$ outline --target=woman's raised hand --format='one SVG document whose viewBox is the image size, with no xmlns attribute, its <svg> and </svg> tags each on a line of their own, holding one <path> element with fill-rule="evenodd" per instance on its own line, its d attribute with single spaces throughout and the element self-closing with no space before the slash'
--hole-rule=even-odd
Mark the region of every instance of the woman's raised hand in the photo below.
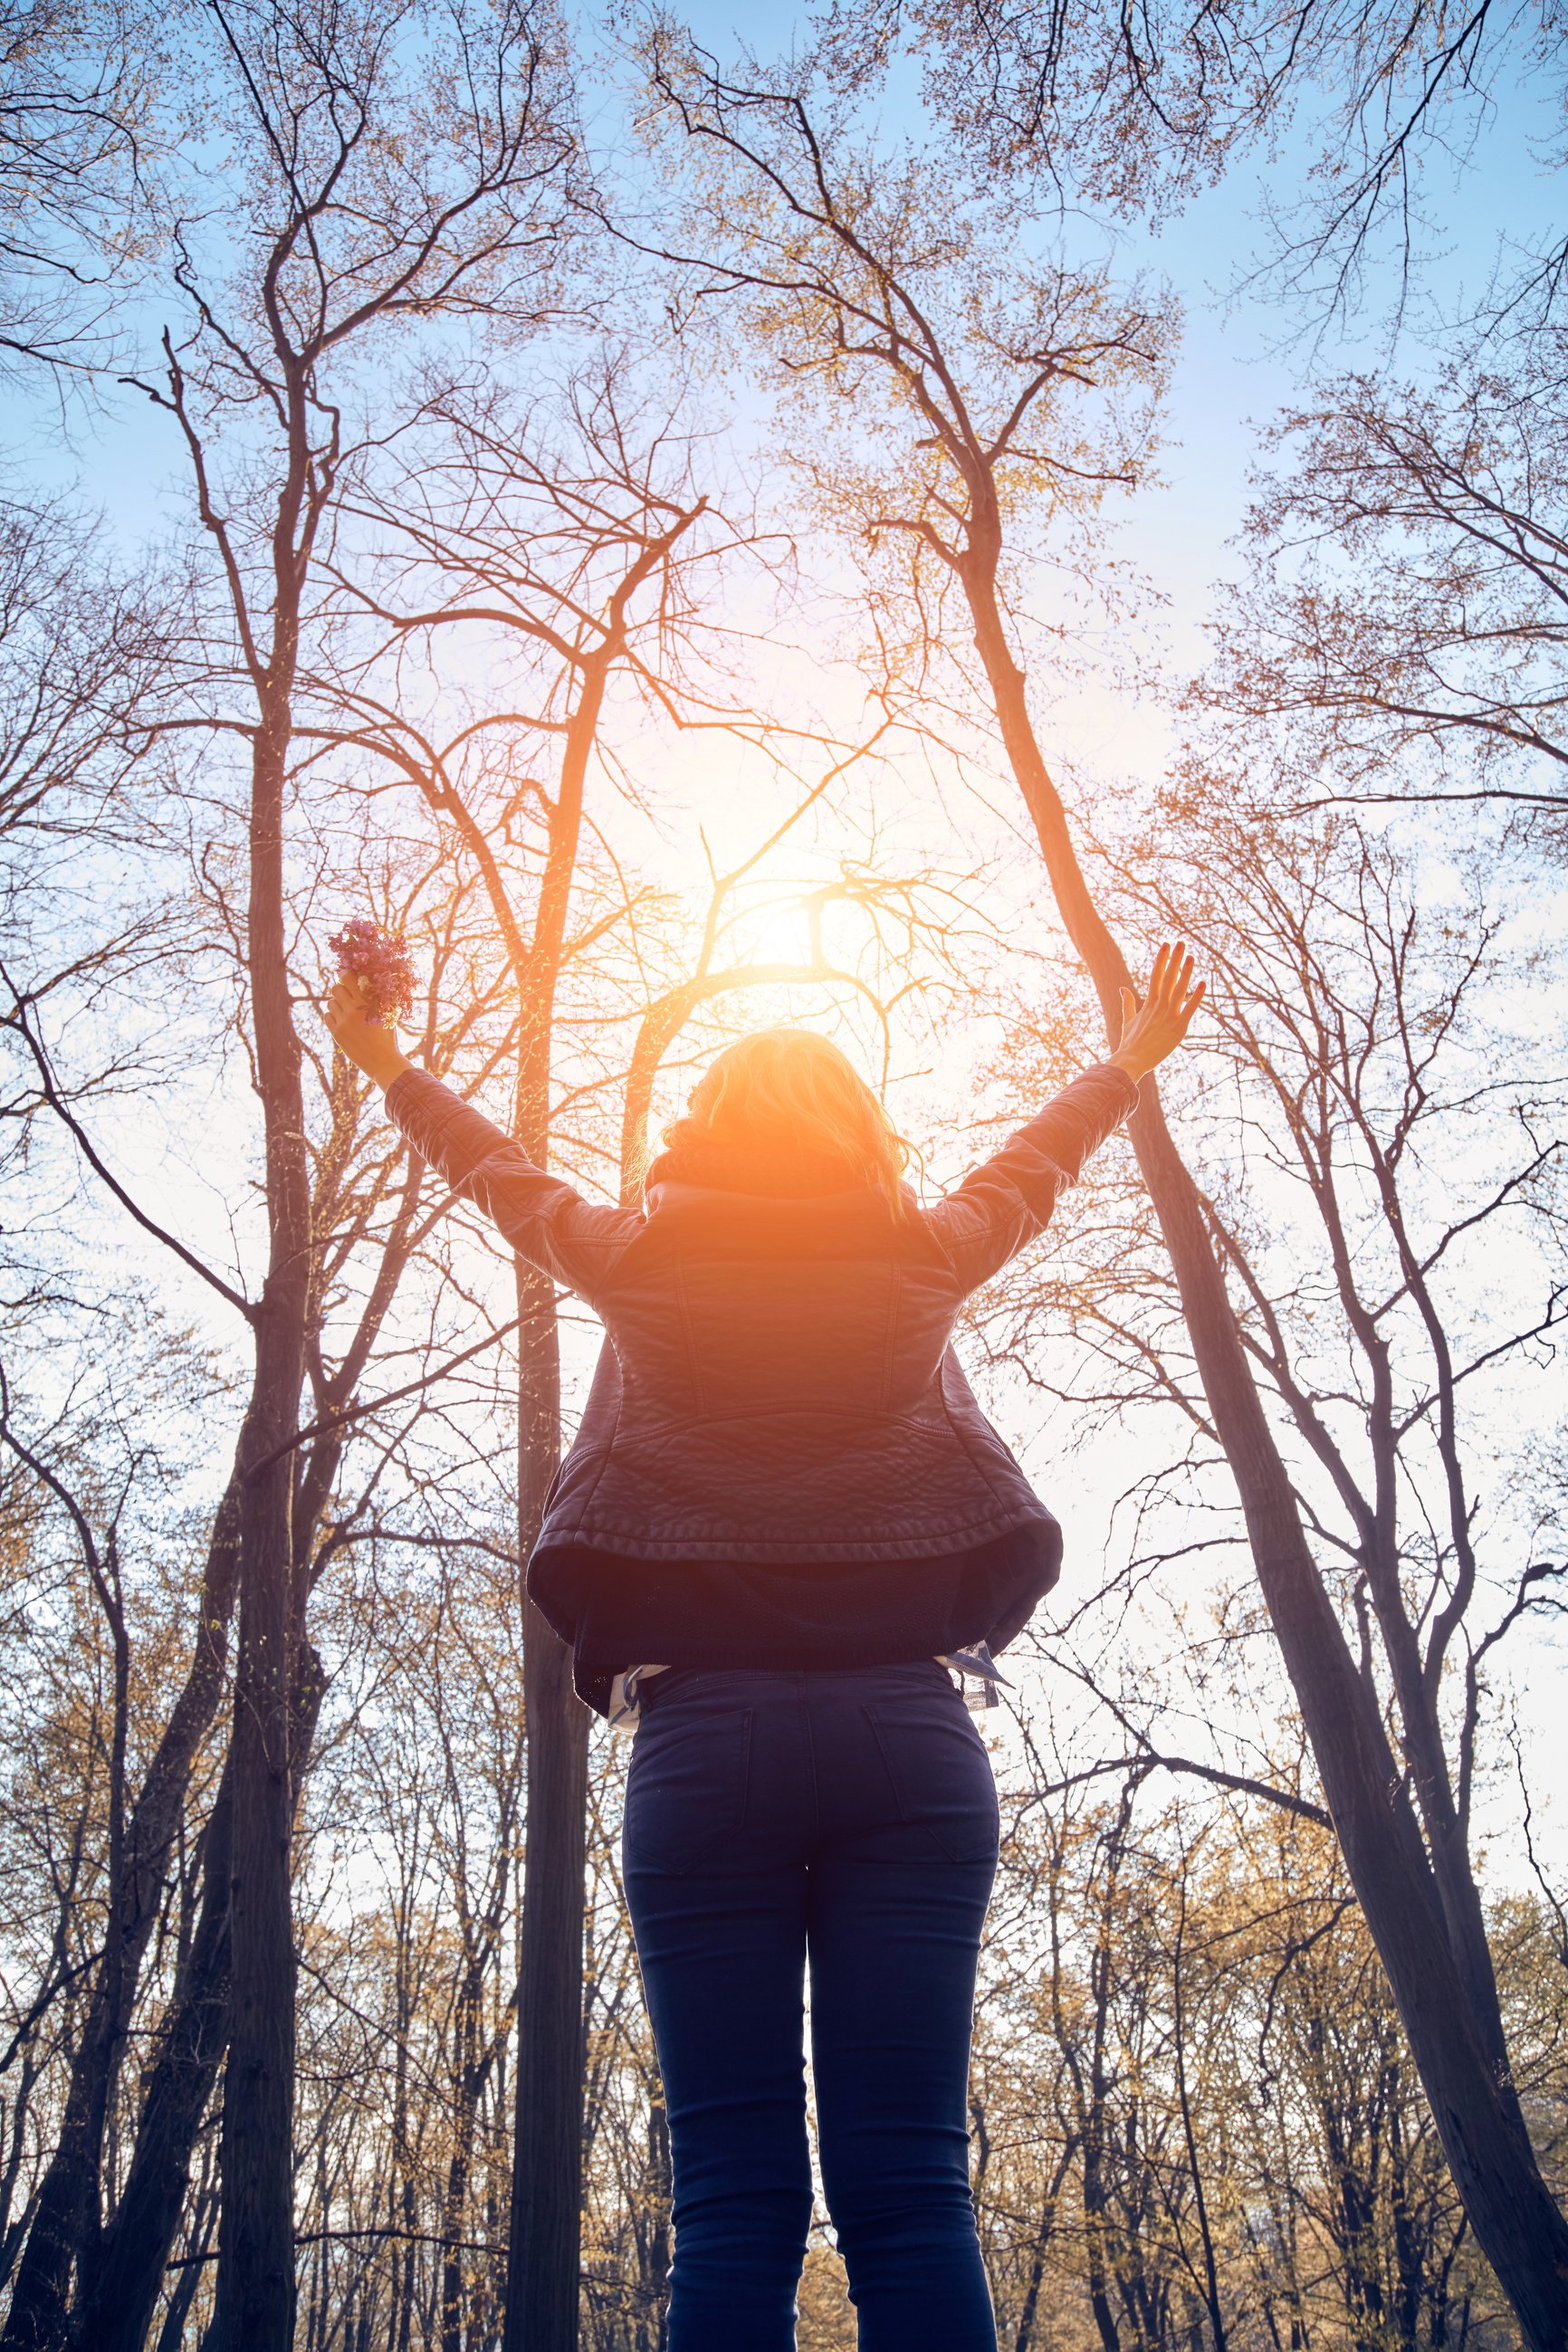
<svg viewBox="0 0 1568 2352">
<path fill-rule="evenodd" d="M 1122 1034 L 1110 1060 L 1137 1081 L 1169 1055 L 1184 1038 L 1192 1020 L 1205 993 L 1205 982 L 1193 983 L 1194 960 L 1182 942 L 1162 944 L 1156 955 L 1147 993 L 1141 1003 L 1132 988 L 1121 989 Z"/>
<path fill-rule="evenodd" d="M 398 1045 L 396 1033 L 389 1019 L 374 1023 L 366 1016 L 364 982 L 354 976 L 343 976 L 334 985 L 323 1006 L 324 1021 L 335 1043 L 363 1073 L 384 1088 L 411 1066 Z"/>
</svg>

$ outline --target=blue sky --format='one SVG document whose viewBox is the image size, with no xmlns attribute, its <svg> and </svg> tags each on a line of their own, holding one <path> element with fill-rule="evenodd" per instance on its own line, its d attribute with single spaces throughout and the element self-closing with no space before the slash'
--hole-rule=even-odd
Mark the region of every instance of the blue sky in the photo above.
<svg viewBox="0 0 1568 2352">
<path fill-rule="evenodd" d="M 1302 331 L 1300 314 L 1268 288 L 1247 285 L 1269 248 L 1265 205 L 1289 206 L 1307 184 L 1319 142 L 1311 102 L 1273 154 L 1243 156 L 1223 180 L 1152 233 L 1137 225 L 1081 221 L 1082 249 L 1096 254 L 1113 243 L 1125 269 L 1163 275 L 1181 300 L 1185 326 L 1165 415 L 1162 483 L 1141 493 L 1127 511 L 1119 551 L 1152 585 L 1147 623 L 1171 679 L 1202 664 L 1215 582 L 1238 568 L 1232 541 L 1244 513 L 1257 429 L 1300 397 L 1313 373 L 1350 365 L 1421 375 L 1442 351 L 1445 322 L 1482 295 L 1504 239 L 1529 241 L 1553 224 L 1560 193 L 1548 163 L 1561 112 L 1550 90 L 1513 85 L 1476 119 L 1474 145 L 1450 166 L 1433 155 L 1422 176 L 1433 226 L 1422 236 L 1420 278 L 1401 333 L 1391 336 L 1388 319 L 1398 290 L 1397 257 L 1388 249 L 1369 273 L 1361 310 L 1312 340 Z M 47 386 L 0 397 L 0 442 L 38 482 L 71 488 L 104 514 L 128 550 L 164 537 L 184 491 L 171 425 L 138 393 L 108 383 L 97 415 L 74 405 L 65 420 Z M 1069 739 L 1059 745 L 1089 772 L 1146 773 L 1163 764 L 1167 726 L 1155 711 L 1096 694 L 1057 714 Z M 741 41 L 784 49 L 809 24 L 805 10 L 742 10 L 721 0 L 706 0 L 684 13 L 700 37 L 722 60 L 736 58 Z M 883 118 L 890 131 L 929 139 L 932 126 L 920 115 L 916 74 L 907 68 L 894 77 Z M 130 335 L 151 353 L 165 312 L 153 293 L 127 314 Z M 589 12 L 579 14 L 585 47 L 607 58 Z M 614 124 L 613 100 L 599 120 Z"/>
<path fill-rule="evenodd" d="M 1554 125 L 1545 91 L 1507 91 L 1461 181 L 1437 168 L 1427 176 L 1435 226 L 1421 292 L 1398 342 L 1390 346 L 1387 320 L 1397 280 L 1389 258 L 1373 272 L 1363 311 L 1312 346 L 1290 335 L 1290 316 L 1260 294 L 1236 292 L 1266 249 L 1265 201 L 1286 202 L 1302 184 L 1316 147 L 1311 124 L 1305 120 L 1266 163 L 1247 159 L 1155 236 L 1125 226 L 1114 232 L 1125 267 L 1163 272 L 1182 299 L 1187 324 L 1167 411 L 1163 485 L 1141 495 L 1127 512 L 1121 553 L 1149 578 L 1162 605 L 1152 621 L 1173 677 L 1201 663 L 1215 582 L 1237 563 L 1229 543 L 1243 516 L 1254 429 L 1300 396 L 1314 367 L 1361 366 L 1419 374 L 1441 354 L 1441 322 L 1482 293 L 1503 236 L 1526 239 L 1551 218 L 1558 191 L 1537 158 Z M 0 420 L 0 436 L 35 478 L 61 488 L 75 482 L 87 501 L 102 509 L 128 550 L 164 534 L 179 508 L 164 487 L 177 479 L 179 457 L 169 425 L 139 394 L 110 387 L 98 418 L 75 417 L 64 435 L 53 402 L 12 395 Z M 1153 707 L 1086 692 L 1054 717 L 1078 765 L 1106 775 L 1157 776 L 1164 756 L 1169 723 Z M 755 35 L 757 13 L 708 5 L 691 12 L 698 32 L 722 56 L 739 28 Z M 1064 1515 L 1080 1525 L 1087 1549 L 1108 1489 L 1089 1479 L 1061 1501 Z M 127 323 L 150 341 L 161 311 L 150 298 Z M 786 43 L 794 18 L 777 11 L 766 22 L 769 38 Z M 1100 247 L 1110 231 L 1086 224 L 1086 245 Z M 908 128 L 922 129 L 906 100 Z"/>
</svg>

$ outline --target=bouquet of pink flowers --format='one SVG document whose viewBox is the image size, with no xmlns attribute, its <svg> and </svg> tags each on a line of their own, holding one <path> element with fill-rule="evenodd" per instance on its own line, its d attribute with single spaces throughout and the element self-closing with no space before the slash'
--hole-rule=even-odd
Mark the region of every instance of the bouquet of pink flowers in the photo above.
<svg viewBox="0 0 1568 2352">
<path fill-rule="evenodd" d="M 408 1017 L 412 1010 L 415 975 L 404 934 L 388 931 L 370 918 L 354 918 L 327 941 L 330 950 L 337 958 L 341 974 L 363 982 L 367 1021 L 375 1025 Z"/>
</svg>

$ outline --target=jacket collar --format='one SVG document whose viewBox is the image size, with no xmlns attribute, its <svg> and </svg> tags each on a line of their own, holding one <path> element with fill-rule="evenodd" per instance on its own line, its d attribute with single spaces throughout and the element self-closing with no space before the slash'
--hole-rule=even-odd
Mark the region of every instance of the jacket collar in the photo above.
<svg viewBox="0 0 1568 2352">
<path fill-rule="evenodd" d="M 700 1138 L 688 1138 L 656 1157 L 646 1174 L 644 1190 L 649 1196 L 658 1189 L 673 1185 L 775 1199 L 814 1199 L 852 1192 L 875 1192 L 845 1160 L 836 1155 L 798 1149 L 785 1152 Z"/>
<path fill-rule="evenodd" d="M 887 1256 L 945 1259 L 918 1213 L 897 1220 L 880 1189 L 863 1181 L 846 1182 L 846 1164 L 829 1155 L 800 1154 L 784 1163 L 776 1154 L 740 1154 L 704 1146 L 700 1154 L 674 1149 L 659 1155 L 648 1169 L 644 1193 L 645 1230 L 679 1247 L 683 1238 L 719 1256 Z M 907 1183 L 901 1187 L 908 1210 L 919 1213 L 918 1198 Z"/>
</svg>

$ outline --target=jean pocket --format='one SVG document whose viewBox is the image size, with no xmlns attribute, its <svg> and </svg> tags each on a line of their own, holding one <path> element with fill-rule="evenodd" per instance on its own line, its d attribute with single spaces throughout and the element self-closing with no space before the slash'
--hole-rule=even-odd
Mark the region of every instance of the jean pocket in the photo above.
<svg viewBox="0 0 1568 2352">
<path fill-rule="evenodd" d="M 744 1829 L 747 1816 L 752 1710 L 728 1709 L 698 1716 L 671 1708 L 662 1714 L 655 1707 L 639 1725 L 629 1766 L 623 1827 L 624 1865 L 679 1873 L 712 1865 Z"/>
<path fill-rule="evenodd" d="M 984 1744 L 944 1675 L 945 1692 L 933 1695 L 933 1705 L 881 1701 L 866 1707 L 904 1824 L 924 1832 L 942 1853 L 955 1863 L 996 1862 L 999 1842 L 999 1808 L 990 1759 Z"/>
</svg>

